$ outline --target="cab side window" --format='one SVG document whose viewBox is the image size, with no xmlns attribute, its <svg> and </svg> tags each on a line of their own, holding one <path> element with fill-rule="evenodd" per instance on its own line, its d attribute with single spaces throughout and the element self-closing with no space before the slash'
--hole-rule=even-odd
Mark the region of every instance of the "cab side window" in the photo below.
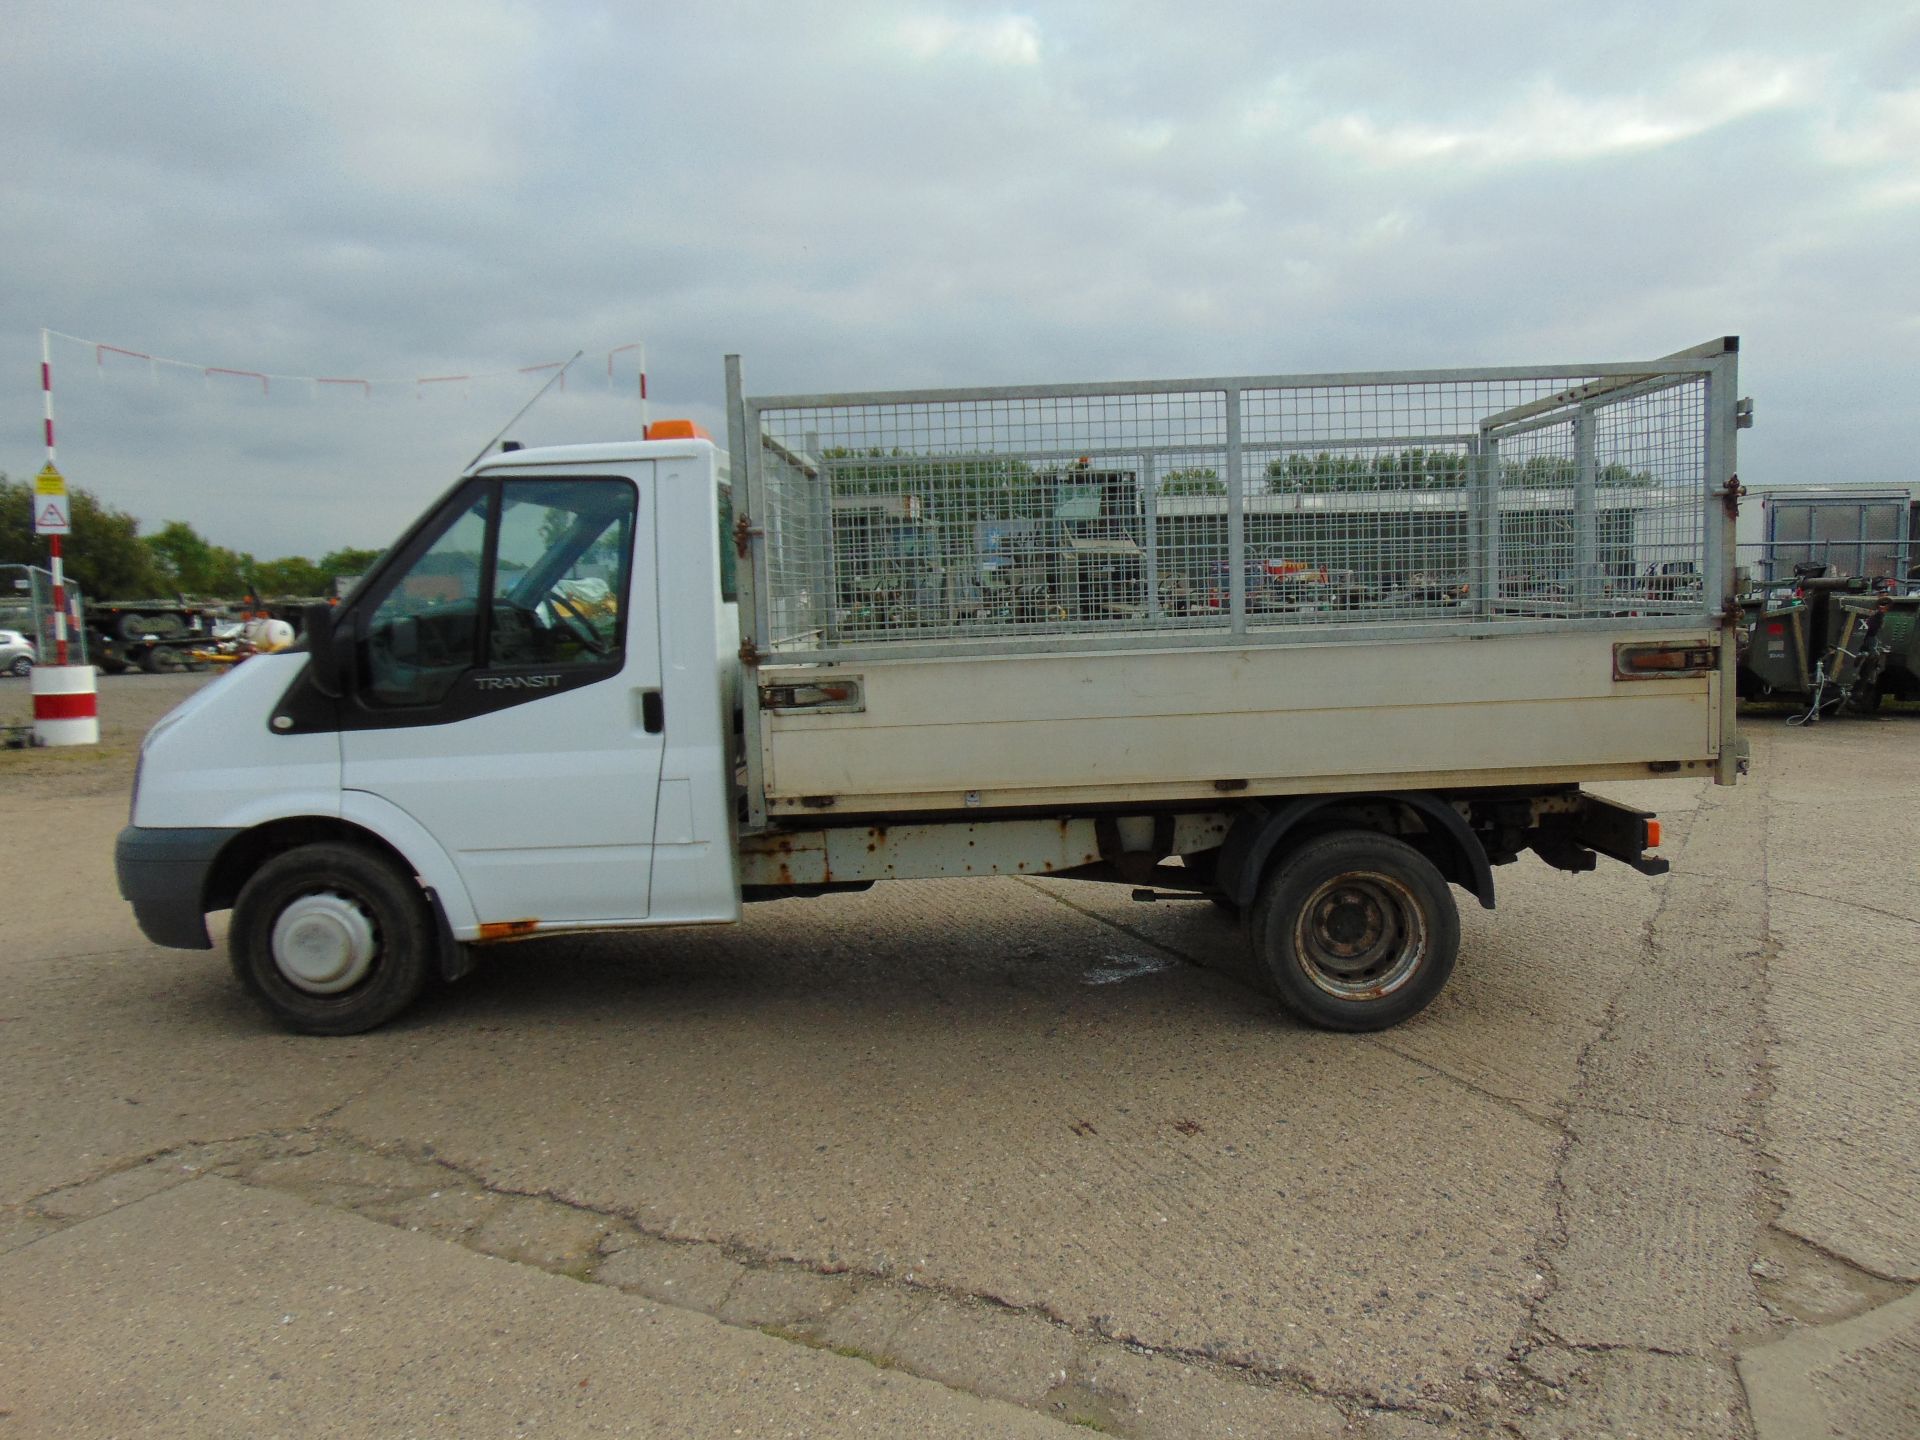
<svg viewBox="0 0 1920 1440">
<path fill-rule="evenodd" d="M 392 584 L 367 621 L 359 651 L 363 694 L 369 702 L 383 706 L 418 706 L 438 703 L 473 665 L 478 634 L 479 600 L 492 502 L 490 490 L 473 501 Z"/>
<path fill-rule="evenodd" d="M 618 667 L 625 640 L 623 600 L 628 592 L 636 498 L 634 486 L 618 481 L 510 480 L 503 483 L 496 561 L 492 574 L 488 660 L 492 666 Z"/>
<path fill-rule="evenodd" d="M 624 601 L 631 577 L 637 494 L 635 485 L 623 480 L 511 480 L 486 482 L 399 574 L 382 580 L 386 590 L 362 626 L 359 647 L 360 696 L 370 707 L 395 709 L 434 706 L 446 700 L 463 677 L 474 671 L 525 667 L 572 672 L 583 681 L 621 669 L 625 643 Z"/>
</svg>

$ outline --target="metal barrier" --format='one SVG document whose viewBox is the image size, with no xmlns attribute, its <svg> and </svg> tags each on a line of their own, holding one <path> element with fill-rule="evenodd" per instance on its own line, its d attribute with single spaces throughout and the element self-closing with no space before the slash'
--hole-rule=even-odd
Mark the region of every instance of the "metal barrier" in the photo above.
<svg viewBox="0 0 1920 1440">
<path fill-rule="evenodd" d="M 1737 588 L 1744 591 L 1793 582 L 1797 566 L 1819 566 L 1827 576 L 1853 576 L 1900 581 L 1916 578 L 1914 571 L 1920 561 L 1909 541 L 1825 541 L 1745 542 L 1736 546 Z"/>
<path fill-rule="evenodd" d="M 40 567 L 9 563 L 0 565 L 0 628 L 19 630 L 33 637 L 36 646 L 38 663 L 53 665 L 56 648 L 51 571 Z M 90 664 L 85 627 L 80 621 L 84 613 L 84 596 L 69 576 L 64 585 L 68 608 L 68 648 L 70 664 Z"/>
<path fill-rule="evenodd" d="M 750 629 L 760 650 L 793 660 L 881 657 L 924 642 L 943 652 L 1153 644 L 1175 631 L 1236 643 L 1358 636 L 1362 630 L 1432 633 L 1614 623 L 1636 617 L 1702 617 L 1716 608 L 1726 554 L 1709 492 L 1723 480 L 1735 430 L 1732 352 L 1719 344 L 1630 365 L 1287 377 L 749 398 L 729 370 L 736 464 L 744 462 L 748 530 L 756 544 Z"/>
</svg>

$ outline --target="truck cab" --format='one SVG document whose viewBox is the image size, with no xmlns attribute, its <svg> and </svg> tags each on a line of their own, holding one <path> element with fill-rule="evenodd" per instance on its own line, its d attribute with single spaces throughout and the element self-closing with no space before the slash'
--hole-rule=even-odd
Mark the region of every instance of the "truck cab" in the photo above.
<svg viewBox="0 0 1920 1440">
<path fill-rule="evenodd" d="M 739 630 L 721 532 L 729 501 L 722 453 L 691 426 L 659 425 L 644 442 L 500 452 L 476 464 L 408 531 L 338 609 L 316 609 L 303 647 L 251 659 L 176 711 L 149 736 L 119 862 L 122 885 L 146 933 L 160 943 L 209 946 L 204 912 L 236 905 L 237 947 L 270 957 L 247 982 L 313 1024 L 361 1028 L 387 935 L 421 925 L 443 968 L 458 968 L 467 942 L 573 929 L 738 919 L 731 744 Z M 380 868 L 420 878 L 425 912 L 414 915 L 404 888 L 368 878 Z M 409 1001 L 431 967 L 422 964 L 376 1006 Z"/>
</svg>

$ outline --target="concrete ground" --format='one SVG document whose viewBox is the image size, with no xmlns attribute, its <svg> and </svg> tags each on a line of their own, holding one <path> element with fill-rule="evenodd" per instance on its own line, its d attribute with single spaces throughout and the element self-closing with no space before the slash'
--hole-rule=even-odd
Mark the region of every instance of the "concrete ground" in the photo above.
<svg viewBox="0 0 1920 1440">
<path fill-rule="evenodd" d="M 1754 775 L 1733 790 L 1675 781 L 1614 788 L 1663 815 L 1672 875 L 1652 881 L 1620 866 L 1568 877 L 1531 860 L 1497 871 L 1501 909 L 1464 908 L 1460 970 L 1430 1012 L 1383 1036 L 1337 1037 L 1295 1027 L 1245 980 L 1236 930 L 1203 904 L 1133 904 L 1125 890 L 1047 881 L 910 882 L 855 896 L 760 905 L 739 928 L 532 942 L 492 952 L 475 974 L 380 1033 L 331 1042 L 279 1034 L 238 994 L 222 954 L 160 951 L 141 939 L 110 878 L 138 735 L 201 676 L 105 679 L 98 750 L 0 753 L 0 807 L 10 842 L 0 945 L 0 1436 L 422 1434 L 1364 1436 L 1920 1435 L 1919 1087 L 1920 716 L 1849 719 L 1804 731 L 1753 719 Z M 2 682 L 0 722 L 26 714 L 26 685 Z"/>
</svg>

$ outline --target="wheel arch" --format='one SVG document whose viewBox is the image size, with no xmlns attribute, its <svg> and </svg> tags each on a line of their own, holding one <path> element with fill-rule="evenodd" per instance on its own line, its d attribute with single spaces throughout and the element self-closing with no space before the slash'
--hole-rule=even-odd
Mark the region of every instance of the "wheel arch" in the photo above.
<svg viewBox="0 0 1920 1440">
<path fill-rule="evenodd" d="M 369 830 L 334 817 L 317 815 L 283 817 L 253 826 L 239 833 L 221 849 L 208 873 L 201 900 L 206 911 L 230 909 L 242 889 L 262 865 L 281 853 L 311 843 L 347 843 L 371 849 L 413 874 L 420 873 L 410 860 L 385 838 Z"/>
<path fill-rule="evenodd" d="M 1241 908 L 1252 905 L 1262 878 L 1288 845 L 1347 819 L 1349 828 L 1374 830 L 1404 840 L 1422 837 L 1431 843 L 1421 847 L 1447 880 L 1471 892 L 1487 910 L 1495 907 L 1493 875 L 1483 844 L 1452 805 L 1431 792 L 1357 792 L 1297 797 L 1246 811 L 1235 822 L 1223 843 L 1215 873 L 1220 892 Z M 1419 834 L 1414 837 L 1355 816 L 1384 807 L 1418 823 Z"/>
<path fill-rule="evenodd" d="M 282 817 L 254 825 L 234 837 L 221 849 L 208 873 L 201 900 L 203 912 L 231 908 L 247 881 L 273 857 L 311 843 L 339 843 L 356 845 L 382 856 L 401 870 L 420 879 L 436 939 L 440 969 L 448 979 L 459 978 L 469 967 L 469 956 L 455 934 L 456 917 L 471 920 L 467 895 L 443 852 L 434 845 L 424 864 L 379 830 L 350 818 L 307 814 Z"/>
</svg>

